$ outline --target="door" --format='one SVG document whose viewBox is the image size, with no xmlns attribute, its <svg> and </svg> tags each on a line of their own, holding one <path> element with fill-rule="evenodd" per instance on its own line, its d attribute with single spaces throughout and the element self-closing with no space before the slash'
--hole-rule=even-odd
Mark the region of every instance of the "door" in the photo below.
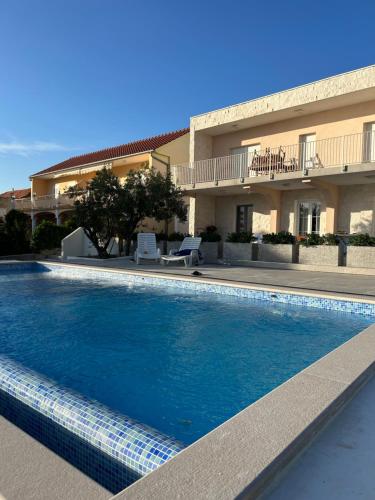
<svg viewBox="0 0 375 500">
<path fill-rule="evenodd" d="M 320 234 L 320 224 L 321 206 L 320 202 L 316 201 L 306 201 L 298 203 L 298 235 L 303 236 L 310 234 Z"/>
<path fill-rule="evenodd" d="M 231 149 L 231 155 L 237 155 L 235 161 L 237 166 L 239 170 L 238 177 L 248 177 L 248 170 L 252 163 L 255 153 L 260 151 L 260 144 L 253 144 L 253 145 L 238 147 Z"/>
<path fill-rule="evenodd" d="M 365 124 L 364 133 L 364 161 L 369 162 L 375 162 L 375 122 Z"/>
<path fill-rule="evenodd" d="M 316 155 L 316 134 L 308 134 L 300 136 L 300 162 L 301 170 L 309 169 L 314 167 L 315 163 Z"/>
<path fill-rule="evenodd" d="M 252 232 L 253 212 L 253 205 L 237 205 L 236 224 L 236 232 Z"/>
</svg>

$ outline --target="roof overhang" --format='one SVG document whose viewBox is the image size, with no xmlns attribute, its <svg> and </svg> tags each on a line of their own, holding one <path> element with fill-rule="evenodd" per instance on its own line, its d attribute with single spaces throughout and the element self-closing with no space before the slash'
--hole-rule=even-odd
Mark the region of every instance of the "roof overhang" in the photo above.
<svg viewBox="0 0 375 500">
<path fill-rule="evenodd" d="M 375 64 L 368 67 L 331 77 L 267 96 L 192 117 L 191 122 L 191 128 L 196 132 L 201 131 L 212 136 L 261 125 L 272 122 L 285 120 L 301 116 L 368 101 L 375 100 Z"/>
<path fill-rule="evenodd" d="M 150 154 L 153 150 L 143 151 L 145 152 L 135 154 L 111 158 L 107 160 L 103 161 L 89 163 L 64 169 L 43 173 L 32 175 L 29 178 L 30 180 L 35 179 L 57 179 L 63 177 L 74 175 L 83 175 L 91 172 L 98 171 L 104 168 L 112 168 L 114 161 L 124 160 L 123 163 L 136 163 L 141 161 L 145 161 L 144 155 Z"/>
</svg>

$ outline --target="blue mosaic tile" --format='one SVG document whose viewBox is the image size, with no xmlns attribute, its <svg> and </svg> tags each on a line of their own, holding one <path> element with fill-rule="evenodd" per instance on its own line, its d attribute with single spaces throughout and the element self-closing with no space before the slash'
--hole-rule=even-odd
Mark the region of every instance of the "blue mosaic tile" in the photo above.
<svg viewBox="0 0 375 500">
<path fill-rule="evenodd" d="M 16 363 L 12 360 L 4 356 L 0 356 L 0 389 L 14 398 L 34 409 L 99 450 L 122 463 L 131 471 L 142 476 L 152 471 L 177 454 L 184 447 L 181 443 L 148 426 L 109 409 L 99 403 L 58 385 L 54 382 Z"/>
<path fill-rule="evenodd" d="M 241 297 L 250 299 L 281 303 L 288 303 L 293 305 L 339 311 L 350 313 L 361 314 L 371 316 L 375 316 L 375 303 L 332 298 L 266 290 L 253 289 L 250 287 L 244 287 L 212 283 L 199 282 L 190 280 L 168 278 L 118 272 L 111 270 L 106 270 L 80 267 L 76 266 L 64 266 L 57 264 L 49 264 L 43 264 L 46 270 L 53 271 L 54 276 L 59 276 L 70 279 L 82 279 L 109 280 L 117 284 L 132 285 L 143 285 L 161 287 L 176 287 L 194 291 L 201 293 L 211 293 Z"/>
</svg>

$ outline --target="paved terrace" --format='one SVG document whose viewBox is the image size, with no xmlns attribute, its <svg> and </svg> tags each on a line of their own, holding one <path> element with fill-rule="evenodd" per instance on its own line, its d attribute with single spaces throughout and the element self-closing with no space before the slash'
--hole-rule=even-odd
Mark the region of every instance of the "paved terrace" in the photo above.
<svg viewBox="0 0 375 500">
<path fill-rule="evenodd" d="M 264 288 L 274 288 L 299 291 L 314 291 L 337 295 L 341 294 L 373 299 L 375 295 L 375 275 L 351 274 L 328 272 L 304 271 L 288 269 L 279 269 L 221 265 L 205 265 L 186 269 L 182 264 L 162 266 L 152 263 L 137 265 L 130 259 L 119 258 L 105 260 L 73 258 L 66 262 L 70 263 L 135 271 L 143 271 L 155 273 L 163 273 L 180 276 L 190 276 L 195 271 L 202 273 L 202 277 L 233 282 L 258 285 Z"/>
</svg>

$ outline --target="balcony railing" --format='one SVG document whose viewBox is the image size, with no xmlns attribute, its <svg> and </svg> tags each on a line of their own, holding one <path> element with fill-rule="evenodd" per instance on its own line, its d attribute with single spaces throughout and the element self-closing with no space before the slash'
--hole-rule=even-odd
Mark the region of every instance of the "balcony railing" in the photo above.
<svg viewBox="0 0 375 500">
<path fill-rule="evenodd" d="M 242 180 L 256 176 L 272 176 L 276 174 L 303 171 L 311 169 L 358 164 L 365 162 L 375 162 L 375 132 L 366 132 L 365 133 L 355 134 L 309 142 L 302 142 L 297 144 L 262 150 L 254 152 L 248 152 L 203 160 L 173 166 L 172 170 L 176 185 L 194 185 L 198 183 L 216 182 L 225 180 L 238 179 Z"/>
<path fill-rule="evenodd" d="M 12 201 L 14 208 L 22 211 L 43 210 L 49 211 L 50 210 L 55 210 L 59 208 L 69 208 L 74 206 L 74 200 L 63 194 L 56 196 L 51 194 L 51 195 L 38 196 L 34 196 L 33 199 L 29 198 L 20 199 L 16 199 Z"/>
</svg>

